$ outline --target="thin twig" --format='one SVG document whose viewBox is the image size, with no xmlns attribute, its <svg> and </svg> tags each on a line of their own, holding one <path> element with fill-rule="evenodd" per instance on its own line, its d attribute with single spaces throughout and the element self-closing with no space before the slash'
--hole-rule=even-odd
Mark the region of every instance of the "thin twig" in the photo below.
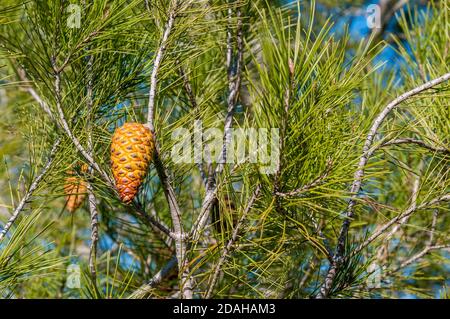
<svg viewBox="0 0 450 319">
<path fill-rule="evenodd" d="M 446 245 L 443 245 L 427 246 L 421 251 L 405 261 L 403 263 L 393 270 L 388 272 L 387 275 L 391 275 L 406 267 L 415 262 L 433 250 L 448 249 L 450 248 L 450 244 Z"/>
<path fill-rule="evenodd" d="M 153 228 L 170 237 L 170 238 L 174 238 L 176 237 L 169 227 L 158 220 L 153 216 L 147 213 L 141 205 L 136 203 L 132 203 L 135 205 L 133 207 L 137 213 L 138 216 Z"/>
<path fill-rule="evenodd" d="M 152 278 L 147 284 L 143 285 L 130 295 L 130 298 L 141 298 L 147 294 L 151 292 L 152 289 L 162 282 L 163 279 L 169 274 L 171 270 L 177 266 L 177 260 L 176 256 L 173 256 Z"/>
<path fill-rule="evenodd" d="M 206 299 L 210 299 L 217 282 L 222 266 L 228 257 L 229 253 L 237 240 L 239 234 L 248 214 L 253 206 L 259 195 L 261 189 L 261 185 L 258 185 L 256 188 L 236 226 L 233 231 L 231 239 L 228 242 L 222 253 L 222 254 L 216 266 L 215 267 L 213 275 L 208 286 L 208 290 L 205 297 Z"/>
<path fill-rule="evenodd" d="M 404 138 L 400 139 L 397 139 L 390 141 L 384 143 L 380 145 L 380 148 L 393 145 L 408 144 L 415 144 L 429 150 L 433 152 L 448 154 L 450 154 L 450 150 L 446 148 L 435 147 L 426 143 L 423 141 L 417 139 L 409 138 Z"/>
<path fill-rule="evenodd" d="M 189 101 L 191 105 L 191 108 L 195 110 L 197 112 L 199 111 L 198 104 L 194 95 L 191 83 L 187 74 L 182 66 L 180 66 L 179 70 L 181 78 L 183 79 L 183 86 Z M 201 175 L 201 177 L 205 186 L 209 185 L 208 184 L 208 180 L 207 175 L 203 167 L 202 163 L 196 163 Z"/>
<path fill-rule="evenodd" d="M 432 223 L 431 228 L 429 234 L 428 246 L 430 246 L 433 244 L 434 240 L 435 231 L 436 231 L 437 222 L 439 211 L 438 209 L 435 209 L 433 213 Z"/>
<path fill-rule="evenodd" d="M 388 276 L 392 274 L 409 265 L 419 259 L 423 256 L 427 254 L 430 250 L 436 249 L 440 249 L 441 248 L 435 248 L 440 246 L 433 246 L 435 230 L 436 230 L 437 221 L 438 215 L 438 209 L 435 209 L 433 213 L 432 222 L 431 227 L 429 231 L 429 238 L 427 243 L 424 249 L 420 252 L 410 258 L 406 261 L 401 264 L 400 266 L 393 270 L 387 271 L 386 275 Z M 442 248 L 447 248 L 447 246 L 446 246 Z"/>
<path fill-rule="evenodd" d="M 309 183 L 306 184 L 295 190 L 288 192 L 276 192 L 275 194 L 281 197 L 290 197 L 297 196 L 310 190 L 311 189 L 316 187 L 323 183 L 329 175 L 332 167 L 331 162 L 331 160 L 327 165 L 327 167 L 323 173 L 318 177 Z"/>
<path fill-rule="evenodd" d="M 198 104 L 195 97 L 190 80 L 186 72 L 183 67 L 184 66 L 179 66 L 179 71 L 180 75 L 183 80 L 183 86 L 190 103 L 191 104 L 191 108 L 195 110 L 198 110 Z"/>
<path fill-rule="evenodd" d="M 445 201 L 450 201 L 450 194 L 446 194 L 424 203 L 420 204 L 421 205 L 416 205 L 416 203 L 412 203 L 406 210 L 399 214 L 388 222 L 384 224 L 380 227 L 367 239 L 355 249 L 352 251 L 352 255 L 358 254 L 359 252 L 370 244 L 386 231 L 389 228 L 400 220 L 406 217 L 410 217 L 415 211 L 431 207 Z"/>
<path fill-rule="evenodd" d="M 19 77 L 21 81 L 27 83 L 26 86 L 25 90 L 29 93 L 40 106 L 45 113 L 50 117 L 50 119 L 54 120 L 54 116 L 49 107 L 35 90 L 32 86 L 33 85 L 27 84 L 30 82 L 26 76 L 24 69 L 18 67 L 16 70 Z"/>
<path fill-rule="evenodd" d="M 151 4 L 149 0 L 144 0 L 145 6 L 148 12 L 151 12 Z"/>
<path fill-rule="evenodd" d="M 420 187 L 420 183 L 421 173 L 423 165 L 423 160 L 420 164 L 419 169 L 420 172 L 418 176 L 414 179 L 411 198 L 411 205 L 417 205 L 418 193 L 419 195 Z M 408 222 L 410 215 L 404 217 L 400 220 L 398 224 L 395 225 L 385 238 L 385 242 L 389 242 L 387 241 L 400 229 L 402 225 L 404 225 Z"/>
<path fill-rule="evenodd" d="M 379 128 L 391 111 L 397 107 L 398 105 L 412 97 L 425 91 L 450 79 L 450 72 L 438 78 L 430 81 L 429 81 L 401 95 L 386 106 L 381 113 L 377 116 L 370 129 L 364 145 L 362 155 L 359 161 L 358 167 L 354 175 L 354 180 L 351 187 L 350 192 L 352 195 L 349 201 L 342 226 L 340 232 L 333 261 L 328 271 L 324 282 L 321 287 L 319 292 L 316 297 L 319 298 L 327 298 L 329 292 L 332 287 L 335 277 L 343 260 L 348 231 L 354 214 L 354 207 L 358 198 L 364 174 L 365 167 L 371 155 L 373 154 L 372 145 Z"/>
<path fill-rule="evenodd" d="M 176 17 L 176 12 L 178 4 L 177 0 L 171 2 L 171 8 L 169 14 L 169 18 L 167 23 L 165 26 L 162 38 L 159 45 L 158 50 L 157 49 L 150 80 L 150 84 L 148 106 L 148 116 L 147 120 L 149 127 L 152 132 L 155 132 L 154 121 L 155 102 L 156 92 L 158 81 L 158 73 L 165 55 L 168 43 L 169 37 L 173 29 Z"/>
<path fill-rule="evenodd" d="M 24 208 L 26 203 L 28 202 L 40 184 L 42 180 L 51 167 L 54 161 L 56 152 L 61 142 L 61 138 L 57 138 L 57 139 L 54 143 L 50 152 L 49 157 L 46 164 L 40 172 L 38 176 L 34 179 L 27 192 L 21 200 L 8 221 L 5 225 L 0 234 L 0 243 L 2 240 L 18 217 Z"/>
</svg>

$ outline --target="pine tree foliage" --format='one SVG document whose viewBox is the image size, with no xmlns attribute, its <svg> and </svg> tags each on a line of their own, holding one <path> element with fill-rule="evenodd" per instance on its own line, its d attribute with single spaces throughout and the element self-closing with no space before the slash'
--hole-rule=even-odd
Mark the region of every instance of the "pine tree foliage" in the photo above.
<svg viewBox="0 0 450 319">
<path fill-rule="evenodd" d="M 383 118 L 375 133 L 370 130 L 391 101 L 402 94 L 449 73 L 450 4 L 447 0 L 431 1 L 423 11 L 413 3 L 397 17 L 403 37 L 392 36 L 386 43 L 372 37 L 356 43 L 347 30 L 336 32 L 333 17 L 319 12 L 319 6 L 336 4 L 332 0 L 319 4 L 299 1 L 282 7 L 266 1 L 225 0 L 85 1 L 45 0 L 37 1 L 3 0 L 0 7 L 0 105 L 3 120 L 0 124 L 0 231 L 0 293 L 6 298 L 278 298 L 443 297 L 447 296 L 448 238 L 450 131 L 449 86 L 445 79 L 402 100 Z M 110 163 L 111 135 L 125 122 L 149 123 L 158 145 L 140 192 L 131 205 L 122 204 L 113 185 Z M 251 137 L 257 130 L 278 128 L 279 145 L 269 145 L 268 152 L 280 151 L 273 171 L 267 175 L 267 163 L 246 161 L 222 164 L 219 160 L 194 162 L 195 146 L 214 159 L 252 147 Z M 225 142 L 230 128 L 250 131 L 249 138 L 234 144 L 224 153 L 222 148 L 215 149 L 209 139 L 191 136 L 190 162 L 180 163 L 176 155 L 180 128 L 192 134 L 200 125 L 203 132 L 217 128 Z M 67 211 L 64 187 L 69 171 L 88 185 L 89 199 L 72 215 Z M 395 49 L 404 61 L 398 72 L 386 68 L 376 57 L 387 45 Z M 363 157 L 367 160 L 359 179 L 355 175 Z M 352 185 L 361 180 L 361 189 L 352 194 Z M 374 141 L 365 149 L 369 136 Z"/>
</svg>

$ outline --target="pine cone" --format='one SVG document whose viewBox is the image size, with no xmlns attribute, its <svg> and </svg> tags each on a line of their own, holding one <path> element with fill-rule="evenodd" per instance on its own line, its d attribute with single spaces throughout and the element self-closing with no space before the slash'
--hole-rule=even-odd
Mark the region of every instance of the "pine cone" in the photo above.
<svg viewBox="0 0 450 319">
<path fill-rule="evenodd" d="M 125 123 L 122 127 L 118 128 L 114 133 L 112 140 L 111 151 L 111 158 L 112 170 L 118 192 L 122 201 L 127 204 L 133 200 L 137 193 L 139 188 L 145 177 L 151 160 L 154 147 L 152 134 L 148 128 L 142 124 L 138 123 Z"/>
<path fill-rule="evenodd" d="M 68 171 L 69 178 L 67 176 L 64 187 L 64 191 L 66 195 L 66 202 L 67 200 L 66 206 L 67 210 L 71 213 L 73 213 L 80 207 L 84 200 L 86 196 L 87 187 L 86 186 L 86 182 L 79 177 L 75 175 L 74 171 Z"/>
</svg>

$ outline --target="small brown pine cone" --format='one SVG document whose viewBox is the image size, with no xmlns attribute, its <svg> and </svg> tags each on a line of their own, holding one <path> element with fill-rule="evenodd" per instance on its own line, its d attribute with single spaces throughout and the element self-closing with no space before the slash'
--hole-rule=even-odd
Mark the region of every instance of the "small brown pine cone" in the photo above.
<svg viewBox="0 0 450 319">
<path fill-rule="evenodd" d="M 67 177 L 65 183 L 64 187 L 64 191 L 66 195 L 66 202 L 67 200 L 66 206 L 67 210 L 71 213 L 73 213 L 80 207 L 84 200 L 86 196 L 87 189 L 86 182 L 79 177 L 74 175 L 72 171 L 68 172 L 69 177 Z"/>
</svg>

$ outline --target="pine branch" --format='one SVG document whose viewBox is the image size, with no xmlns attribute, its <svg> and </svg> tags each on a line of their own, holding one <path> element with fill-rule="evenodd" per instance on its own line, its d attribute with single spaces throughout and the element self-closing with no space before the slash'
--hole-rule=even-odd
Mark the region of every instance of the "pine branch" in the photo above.
<svg viewBox="0 0 450 319">
<path fill-rule="evenodd" d="M 207 214 L 210 210 L 213 201 L 216 197 L 216 193 L 210 193 L 209 197 L 205 197 L 201 211 L 199 217 L 196 221 L 196 223 L 188 235 L 189 240 L 187 250 L 191 248 L 192 243 L 196 242 L 200 238 L 199 227 L 199 221 L 201 221 L 201 216 L 209 216 Z M 150 282 L 150 283 L 145 285 L 140 288 L 145 289 L 149 289 L 157 285 L 160 281 L 160 280 L 164 279 L 171 269 L 177 265 L 177 263 L 172 261 L 177 261 L 176 253 L 162 269 L 161 269 Z M 147 288 L 143 287 L 147 285 Z"/>
<path fill-rule="evenodd" d="M 410 144 L 414 144 L 429 150 L 433 152 L 446 154 L 449 155 L 450 153 L 450 149 L 445 148 L 441 148 L 430 145 L 425 142 L 421 140 L 410 138 L 400 138 L 402 139 L 397 139 L 386 142 L 380 145 L 380 149 L 381 148 L 393 145 Z"/>
<path fill-rule="evenodd" d="M 173 0 L 175 1 L 171 1 L 171 7 L 169 11 L 169 18 L 164 30 L 159 46 L 157 50 L 150 79 L 150 84 L 148 106 L 148 116 L 147 120 L 149 127 L 152 132 L 155 132 L 154 122 L 155 104 L 156 93 L 158 81 L 158 74 L 167 48 L 169 37 L 171 33 L 174 26 L 175 21 L 177 14 L 178 4 L 178 0 Z"/>
<path fill-rule="evenodd" d="M 248 214 L 259 196 L 261 188 L 261 185 L 257 185 L 255 190 L 246 207 L 236 226 L 233 231 L 231 239 L 228 242 L 222 253 L 222 254 L 216 266 L 215 267 L 213 275 L 208 285 L 208 289 L 205 296 L 206 299 L 210 299 L 212 295 L 214 289 L 217 283 L 221 268 L 224 263 L 227 259 L 232 248 L 237 240 L 242 227 L 246 219 Z"/>
<path fill-rule="evenodd" d="M 416 211 L 431 207 L 435 205 L 439 204 L 443 202 L 450 201 L 450 194 L 446 194 L 435 198 L 427 202 L 418 205 L 414 202 L 404 211 L 391 220 L 380 227 L 367 239 L 355 249 L 352 252 L 352 256 L 357 254 L 375 240 L 382 235 L 385 231 L 398 222 L 402 219 L 410 217 Z"/>
<path fill-rule="evenodd" d="M 135 205 L 134 207 L 141 218 L 154 229 L 162 232 L 170 237 L 175 237 L 172 231 L 166 226 L 162 224 L 155 219 L 148 215 L 142 207 Z M 61 126 L 48 106 L 48 105 L 36 91 L 32 86 L 28 86 L 26 89 L 30 94 L 38 103 L 41 107 L 57 125 L 59 129 Z M 20 67 L 17 71 L 22 81 L 29 82 L 24 71 Z M 106 180 L 105 178 L 105 174 L 101 174 L 103 178 L 103 180 L 107 183 L 111 190 L 116 190 L 112 183 L 111 179 Z M 91 163 L 90 168 L 97 167 Z M 92 159 L 92 155 L 88 157 Z M 88 174 L 92 175 L 92 171 Z"/>
<path fill-rule="evenodd" d="M 280 148 L 280 154 L 285 154 L 284 153 L 286 142 L 288 126 L 289 109 L 291 108 L 291 98 L 294 94 L 295 78 L 295 67 L 293 62 L 290 57 L 288 61 L 289 71 L 289 82 L 285 91 L 284 96 L 284 111 L 281 118 L 281 125 Z M 275 199 L 275 209 L 278 214 L 283 214 L 286 212 L 282 207 L 280 197 L 284 197 L 280 191 L 281 189 L 281 182 L 280 180 L 282 172 L 282 167 L 284 163 L 284 159 L 283 155 L 281 155 L 279 160 L 277 162 L 277 167 L 275 175 L 273 189 L 273 193 L 277 196 Z"/>
<path fill-rule="evenodd" d="M 198 104 L 195 97 L 193 92 L 191 83 L 188 76 L 182 66 L 180 66 L 179 71 L 180 72 L 180 76 L 183 80 L 183 86 L 187 96 L 191 105 L 192 109 L 198 111 Z M 206 188 L 208 185 L 208 178 L 206 173 L 201 163 L 197 163 L 197 166 L 200 172 L 203 182 Z"/>
<path fill-rule="evenodd" d="M 13 224 L 17 219 L 24 208 L 40 184 L 40 183 L 44 177 L 50 169 L 54 162 L 56 152 L 60 144 L 61 140 L 62 139 L 58 138 L 54 143 L 50 152 L 49 157 L 45 165 L 37 177 L 34 179 L 27 192 L 21 200 L 8 221 L 5 225 L 0 234 L 0 242 L 2 241 L 5 235 L 6 235 Z"/>
<path fill-rule="evenodd" d="M 103 170 L 101 168 L 91 155 L 87 152 L 78 139 L 72 132 L 65 117 L 62 107 L 61 86 L 61 77 L 60 68 L 56 67 L 56 62 L 54 56 L 52 59 L 52 65 L 54 73 L 54 79 L 55 77 L 54 86 L 56 103 L 56 107 L 59 120 L 58 122 L 59 126 L 65 133 L 69 138 L 77 149 L 83 156 L 87 160 L 88 164 L 92 167 L 99 173 L 100 173 L 105 182 L 114 190 L 114 184 L 108 174 Z"/>
<path fill-rule="evenodd" d="M 434 241 L 434 237 L 436 229 L 438 216 L 439 214 L 439 210 L 437 209 L 435 209 L 433 215 L 431 228 L 429 234 L 428 246 L 430 246 L 432 245 Z"/>
<path fill-rule="evenodd" d="M 243 36 L 241 10 L 239 7 L 237 10 L 237 53 L 236 70 L 234 70 L 234 66 L 231 62 L 232 51 L 231 46 L 231 32 L 229 31 L 227 35 L 227 49 L 228 51 L 227 56 L 228 78 L 229 93 L 227 103 L 228 104 L 227 113 L 225 120 L 223 145 L 219 164 L 218 164 L 215 175 L 220 174 L 223 169 L 227 159 L 227 149 L 231 142 L 232 135 L 231 132 L 235 108 L 238 100 L 238 95 L 240 90 L 244 49 L 243 46 Z M 231 9 L 229 9 L 229 20 L 231 17 Z"/>
<path fill-rule="evenodd" d="M 31 84 L 27 84 L 26 89 L 26 90 L 34 99 L 39 105 L 43 111 L 47 114 L 52 121 L 56 121 L 55 120 L 54 116 L 49 107 L 35 90 L 32 86 Z M 16 71 L 21 81 L 28 83 L 30 82 L 26 76 L 24 69 L 18 67 L 17 66 Z"/>
<path fill-rule="evenodd" d="M 171 6 L 168 13 L 169 18 L 164 30 L 160 44 L 157 50 L 150 79 L 150 84 L 148 106 L 148 125 L 152 133 L 155 147 L 154 154 L 154 163 L 165 194 L 166 199 L 168 203 L 172 219 L 174 233 L 176 253 L 178 263 L 178 267 L 180 275 L 180 287 L 182 295 L 185 299 L 192 299 L 192 279 L 190 278 L 186 255 L 186 245 L 185 241 L 186 237 L 182 226 L 181 211 L 168 175 L 160 157 L 160 149 L 158 141 L 155 134 L 154 119 L 156 93 L 158 81 L 158 74 L 168 43 L 169 37 L 173 29 L 179 5 L 178 1 L 171 1 Z"/>
<path fill-rule="evenodd" d="M 227 115 L 225 121 L 223 142 L 220 160 L 213 174 L 209 174 L 209 178 L 207 190 L 203 201 L 201 211 L 191 231 L 190 239 L 194 242 L 197 242 L 206 225 L 212 206 L 212 204 L 216 198 L 217 194 L 216 176 L 221 173 L 226 163 L 227 157 L 227 149 L 232 137 L 231 132 L 233 118 L 241 83 L 242 67 L 244 50 L 243 45 L 243 38 L 241 10 L 238 7 L 237 12 L 237 55 L 236 70 L 234 73 L 231 61 L 233 53 L 230 53 L 231 43 L 231 33 L 227 32 L 227 59 L 229 90 Z M 229 9 L 228 14 L 228 18 L 231 19 L 231 10 Z"/>
<path fill-rule="evenodd" d="M 428 245 L 421 251 L 402 263 L 402 264 L 395 269 L 391 271 L 388 272 L 387 275 L 391 275 L 408 266 L 417 261 L 433 250 L 450 249 L 450 244 L 446 244 L 448 245 L 433 245 L 435 246 Z"/>
<path fill-rule="evenodd" d="M 349 201 L 345 215 L 347 216 L 343 222 L 339 236 L 335 254 L 333 258 L 333 262 L 330 266 L 324 282 L 316 298 L 326 298 L 333 284 L 336 275 L 342 263 L 345 251 L 345 245 L 349 228 L 354 214 L 354 207 L 361 188 L 362 180 L 364 176 L 364 169 L 370 157 L 373 153 L 372 145 L 379 128 L 391 111 L 403 102 L 414 96 L 449 80 L 450 78 L 450 72 L 436 79 L 427 82 L 401 95 L 386 106 L 373 123 L 365 142 L 362 155 L 359 162 L 357 171 L 355 173 L 350 193 L 353 194 Z"/>
<path fill-rule="evenodd" d="M 420 175 L 415 178 L 415 179 L 413 183 L 413 186 L 411 198 L 411 205 L 417 205 L 418 193 L 419 195 L 420 187 Z M 401 219 L 399 223 L 395 225 L 392 229 L 387 235 L 384 240 L 387 242 L 401 227 L 402 225 L 406 224 L 410 216 L 406 216 Z M 419 171 L 421 171 L 422 170 L 423 162 L 421 162 L 419 167 Z"/>
<path fill-rule="evenodd" d="M 107 173 L 103 171 L 100 167 L 83 147 L 77 138 L 73 135 L 67 122 L 64 114 L 61 107 L 60 76 L 59 72 L 60 68 L 57 68 L 53 60 L 52 63 L 55 74 L 55 80 L 54 84 L 56 93 L 57 109 L 59 117 L 59 120 L 56 118 L 48 105 L 44 100 L 36 91 L 32 86 L 27 86 L 26 90 L 38 103 L 45 113 L 47 113 L 51 120 L 55 122 L 59 128 L 61 128 L 68 136 L 72 141 L 76 147 L 85 158 L 88 162 L 90 166 L 100 173 L 107 184 L 114 189 L 112 181 Z M 29 82 L 26 75 L 25 71 L 21 68 L 17 68 L 17 72 L 21 80 L 25 82 Z"/>
</svg>

